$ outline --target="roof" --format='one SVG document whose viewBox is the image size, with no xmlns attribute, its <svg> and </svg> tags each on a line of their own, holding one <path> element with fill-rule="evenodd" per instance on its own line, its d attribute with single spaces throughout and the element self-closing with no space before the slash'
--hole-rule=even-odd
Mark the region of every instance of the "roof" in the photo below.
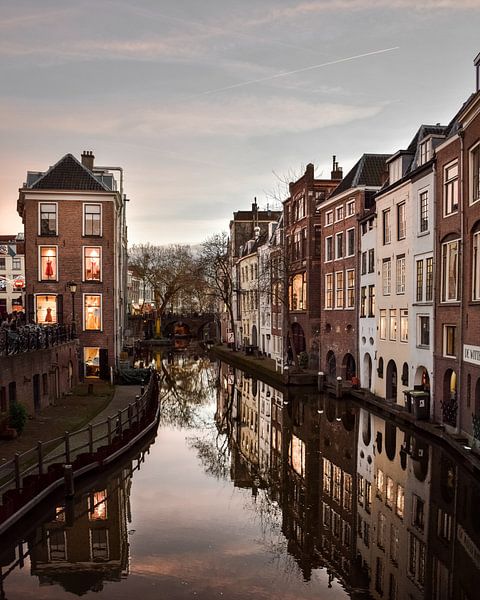
<svg viewBox="0 0 480 600">
<path fill-rule="evenodd" d="M 362 186 L 365 187 L 378 187 L 382 185 L 384 175 L 386 168 L 386 161 L 390 155 L 388 154 L 364 154 L 360 159 L 348 173 L 330 196 L 330 198 L 334 197 L 350 189 Z"/>
<path fill-rule="evenodd" d="M 71 154 L 67 154 L 51 167 L 41 176 L 28 186 L 32 189 L 65 190 L 111 191 L 104 185 L 96 179 L 92 172 L 83 165 Z"/>
</svg>

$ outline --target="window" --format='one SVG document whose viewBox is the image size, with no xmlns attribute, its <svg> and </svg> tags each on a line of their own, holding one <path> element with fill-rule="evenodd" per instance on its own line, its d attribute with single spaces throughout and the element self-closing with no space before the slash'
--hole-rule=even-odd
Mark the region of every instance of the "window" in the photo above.
<svg viewBox="0 0 480 600">
<path fill-rule="evenodd" d="M 369 273 L 373 273 L 374 271 L 374 249 L 369 249 L 368 254 L 368 271 Z"/>
<path fill-rule="evenodd" d="M 39 208 L 39 235 L 44 236 L 57 236 L 57 203 L 40 203 Z"/>
<path fill-rule="evenodd" d="M 343 253 L 343 232 L 340 232 L 336 234 L 336 259 L 338 259 L 342 258 L 344 254 Z"/>
<path fill-rule="evenodd" d="M 375 315 L 375 285 L 369 285 L 368 288 L 368 316 L 370 317 L 374 317 Z"/>
<path fill-rule="evenodd" d="M 346 203 L 346 209 L 347 217 L 355 214 L 355 200 L 352 200 Z"/>
<path fill-rule="evenodd" d="M 340 467 L 333 465 L 333 491 L 332 496 L 335 501 L 340 504 L 341 498 L 341 487 L 342 471 Z"/>
<path fill-rule="evenodd" d="M 389 183 L 391 184 L 401 179 L 402 175 L 402 158 L 400 157 L 393 162 L 389 164 Z"/>
<path fill-rule="evenodd" d="M 401 309 L 400 312 L 400 341 L 404 342 L 408 342 L 408 310 L 406 309 Z"/>
<path fill-rule="evenodd" d="M 381 499 L 382 498 L 385 492 L 385 477 L 383 472 L 381 469 L 377 469 L 377 497 L 378 495 Z"/>
<path fill-rule="evenodd" d="M 321 256 L 321 229 L 319 226 L 315 226 L 314 229 L 314 256 L 318 258 L 319 257 Z"/>
<path fill-rule="evenodd" d="M 426 347 L 430 347 L 430 329 L 429 316 L 422 316 L 422 315 L 418 317 L 418 345 Z"/>
<path fill-rule="evenodd" d="M 360 317 L 366 317 L 366 303 L 367 297 L 366 290 L 367 290 L 366 286 L 362 286 L 361 288 L 360 309 Z"/>
<path fill-rule="evenodd" d="M 480 300 L 480 230 L 473 233 L 472 246 L 472 300 Z"/>
<path fill-rule="evenodd" d="M 383 237 L 383 244 L 385 245 L 391 243 L 391 213 L 390 209 L 388 209 L 383 211 L 382 215 Z"/>
<path fill-rule="evenodd" d="M 85 377 L 99 377 L 100 373 L 100 349 L 97 347 L 84 347 L 84 355 Z"/>
<path fill-rule="evenodd" d="M 400 240 L 405 239 L 406 235 L 406 207 L 405 202 L 397 205 L 397 239 Z"/>
<path fill-rule="evenodd" d="M 424 191 L 419 194 L 419 218 L 420 220 L 419 225 L 419 229 L 420 233 L 428 232 L 429 227 L 429 222 L 428 213 L 429 209 L 428 202 L 428 191 Z"/>
<path fill-rule="evenodd" d="M 290 310 L 306 310 L 307 305 L 306 300 L 307 295 L 306 278 L 306 273 L 300 273 L 293 276 L 290 287 Z"/>
<path fill-rule="evenodd" d="M 382 557 L 378 556 L 376 558 L 375 581 L 375 589 L 377 593 L 383 596 L 383 592 L 384 570 L 384 566 L 383 562 Z"/>
<path fill-rule="evenodd" d="M 327 262 L 333 260 L 333 238 L 334 237 L 330 236 L 325 239 L 325 262 Z"/>
<path fill-rule="evenodd" d="M 416 263 L 416 302 L 423 302 L 423 280 L 424 276 L 423 274 L 424 260 L 417 260 Z"/>
<path fill-rule="evenodd" d="M 48 294 L 50 295 L 35 295 L 36 305 L 36 323 L 41 324 L 50 324 L 57 323 L 57 295 Z"/>
<path fill-rule="evenodd" d="M 380 314 L 379 333 L 380 339 L 386 339 L 387 321 L 386 309 L 382 309 L 380 310 Z"/>
<path fill-rule="evenodd" d="M 325 309 L 333 309 L 333 277 L 334 279 L 333 273 L 329 273 L 331 274 L 326 274 L 325 279 Z"/>
<path fill-rule="evenodd" d="M 388 600 L 397 600 L 398 596 L 398 588 L 395 575 L 393 573 L 389 573 L 388 598 Z"/>
<path fill-rule="evenodd" d="M 92 561 L 99 560 L 109 560 L 109 554 L 108 530 L 104 528 L 91 528 L 90 531 L 90 535 L 91 549 L 90 547 Z"/>
<path fill-rule="evenodd" d="M 386 530 L 386 519 L 385 515 L 380 512 L 378 514 L 378 525 L 377 544 L 382 550 L 385 546 Z"/>
<path fill-rule="evenodd" d="M 456 327 L 452 325 L 443 325 L 443 342 L 444 356 L 449 357 L 456 357 Z"/>
<path fill-rule="evenodd" d="M 102 298 L 100 294 L 91 295 L 89 294 L 84 294 L 84 330 L 98 331 L 102 329 Z"/>
<path fill-rule="evenodd" d="M 361 253 L 361 274 L 364 275 L 367 273 L 367 253 L 366 251 Z"/>
<path fill-rule="evenodd" d="M 386 481 L 386 504 L 389 508 L 393 507 L 394 501 L 394 482 L 391 478 L 387 476 Z"/>
<path fill-rule="evenodd" d="M 437 515 L 437 533 L 438 537 L 446 541 L 450 541 L 452 532 L 452 516 L 445 511 L 440 508 L 439 507 Z"/>
<path fill-rule="evenodd" d="M 102 236 L 101 221 L 101 204 L 84 204 L 84 236 Z"/>
<path fill-rule="evenodd" d="M 458 162 L 456 161 L 449 165 L 445 166 L 443 171 L 444 189 L 444 215 L 449 215 L 458 211 Z"/>
<path fill-rule="evenodd" d="M 346 235 L 347 235 L 346 244 L 346 256 L 353 256 L 355 253 L 355 229 L 351 229 L 347 230 Z"/>
<path fill-rule="evenodd" d="M 395 341 L 397 338 L 397 310 L 395 309 L 390 309 L 390 340 Z"/>
<path fill-rule="evenodd" d="M 405 255 L 397 257 L 396 263 L 396 294 L 405 294 Z"/>
<path fill-rule="evenodd" d="M 67 560 L 67 547 L 66 534 L 63 529 L 52 529 L 47 532 L 47 542 L 48 558 L 50 562 L 59 562 Z"/>
<path fill-rule="evenodd" d="M 471 187 L 470 202 L 472 203 L 476 202 L 480 200 L 480 144 L 477 144 L 475 148 L 470 152 L 470 168 L 471 176 L 470 174 Z"/>
<path fill-rule="evenodd" d="M 419 148 L 420 152 L 419 159 L 419 166 L 425 164 L 430 158 L 430 140 L 428 140 L 421 143 Z"/>
<path fill-rule="evenodd" d="M 5 270 L 6 268 L 6 259 L 4 257 L 0 257 L 0 270 Z"/>
<path fill-rule="evenodd" d="M 392 522 L 390 529 L 390 558 L 394 563 L 398 563 L 399 551 L 399 529 Z"/>
<path fill-rule="evenodd" d="M 107 493 L 106 489 L 101 491 L 93 492 L 89 498 L 90 505 L 89 512 L 89 520 L 106 520 L 108 515 L 107 514 Z"/>
<path fill-rule="evenodd" d="M 22 266 L 21 263 L 21 259 L 16 257 L 13 257 L 12 260 L 12 270 L 21 270 Z"/>
<path fill-rule="evenodd" d="M 355 272 L 352 268 L 352 270 L 347 270 L 347 308 L 354 308 L 355 304 Z"/>
<path fill-rule="evenodd" d="M 382 277 L 383 291 L 383 295 L 390 295 L 391 291 L 391 259 L 384 259 L 382 265 Z"/>
<path fill-rule="evenodd" d="M 408 573 L 416 583 L 423 587 L 425 580 L 425 571 L 426 557 L 425 544 L 419 540 L 416 536 L 409 532 L 408 555 Z"/>
<path fill-rule="evenodd" d="M 442 279 L 441 283 L 442 293 L 442 302 L 457 301 L 458 299 L 458 274 L 459 264 L 459 239 L 442 244 Z"/>
<path fill-rule="evenodd" d="M 336 222 L 340 221 L 344 219 L 344 207 L 343 205 L 341 206 L 336 207 L 335 212 L 335 218 Z"/>
<path fill-rule="evenodd" d="M 395 511 L 398 516 L 403 519 L 404 513 L 404 488 L 400 485 L 397 486 L 396 500 L 396 504 Z"/>
<path fill-rule="evenodd" d="M 412 525 L 423 531 L 425 522 L 425 504 L 423 500 L 419 497 L 413 493 L 413 500 L 412 521 Z"/>
<path fill-rule="evenodd" d="M 39 249 L 40 256 L 39 275 L 39 281 L 54 281 L 58 279 L 57 264 L 57 246 L 40 246 Z"/>
<path fill-rule="evenodd" d="M 332 462 L 327 459 L 323 457 L 323 491 L 327 494 L 331 494 L 332 486 Z"/>
<path fill-rule="evenodd" d="M 344 308 L 344 271 L 339 272 L 335 273 L 335 277 L 336 303 L 336 308 Z"/>
<path fill-rule="evenodd" d="M 327 226 L 332 224 L 333 222 L 333 211 L 327 211 L 325 215 L 325 225 Z"/>
<path fill-rule="evenodd" d="M 84 247 L 84 281 L 101 281 L 101 247 Z"/>
</svg>

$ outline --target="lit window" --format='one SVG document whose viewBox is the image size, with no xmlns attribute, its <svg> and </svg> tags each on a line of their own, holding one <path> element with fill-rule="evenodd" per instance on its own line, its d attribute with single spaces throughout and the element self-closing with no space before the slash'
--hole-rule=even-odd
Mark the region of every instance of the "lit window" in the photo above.
<svg viewBox="0 0 480 600">
<path fill-rule="evenodd" d="M 87 330 L 97 331 L 102 329 L 102 299 L 100 294 L 92 295 L 84 294 L 84 330 L 89 331 Z"/>
<path fill-rule="evenodd" d="M 39 212 L 40 210 L 39 220 L 40 222 L 39 235 L 46 236 L 53 236 L 57 235 L 57 204 L 53 203 L 40 203 Z"/>
<path fill-rule="evenodd" d="M 429 222 L 428 213 L 429 209 L 428 202 L 428 191 L 424 191 L 419 194 L 419 213 L 420 223 L 419 229 L 421 233 L 427 232 L 429 228 Z"/>
<path fill-rule="evenodd" d="M 456 357 L 456 327 L 452 325 L 443 325 L 443 342 L 444 356 L 449 357 Z"/>
<path fill-rule="evenodd" d="M 101 247 L 84 247 L 84 281 L 101 281 Z"/>
<path fill-rule="evenodd" d="M 36 305 L 36 322 L 40 324 L 50 324 L 57 323 L 57 296 L 52 294 L 48 295 L 35 295 Z"/>
<path fill-rule="evenodd" d="M 355 272 L 352 268 L 352 270 L 347 270 L 347 308 L 353 308 L 355 305 Z"/>
<path fill-rule="evenodd" d="M 459 243 L 458 239 L 442 244 L 442 296 L 441 298 L 443 302 L 454 301 L 458 300 L 458 277 Z"/>
<path fill-rule="evenodd" d="M 423 274 L 424 260 L 417 260 L 416 263 L 416 302 L 423 302 Z"/>
<path fill-rule="evenodd" d="M 380 312 L 380 322 L 379 333 L 380 339 L 386 339 L 387 321 L 386 309 L 381 309 Z"/>
<path fill-rule="evenodd" d="M 326 274 L 325 279 L 325 309 L 333 309 L 333 275 L 331 272 L 330 274 Z"/>
<path fill-rule="evenodd" d="M 369 249 L 368 254 L 368 273 L 373 273 L 374 271 L 374 249 Z"/>
<path fill-rule="evenodd" d="M 366 290 L 367 290 L 366 286 L 362 286 L 361 288 L 360 307 L 360 317 L 366 317 L 366 299 L 367 301 Z"/>
<path fill-rule="evenodd" d="M 306 279 L 306 273 L 300 273 L 293 276 L 290 286 L 290 310 L 306 310 L 307 305 L 306 300 L 307 296 Z"/>
<path fill-rule="evenodd" d="M 336 300 L 336 308 L 344 308 L 344 271 L 339 272 L 335 273 L 335 278 Z"/>
<path fill-rule="evenodd" d="M 84 204 L 84 235 L 89 236 L 101 236 L 101 204 Z"/>
<path fill-rule="evenodd" d="M 401 309 L 400 312 L 400 339 L 403 343 L 408 341 L 408 310 L 406 309 Z"/>
<path fill-rule="evenodd" d="M 90 496 L 90 505 L 89 520 L 103 520 L 107 519 L 107 493 L 106 489 L 101 491 L 95 492 Z"/>
<path fill-rule="evenodd" d="M 445 167 L 443 172 L 444 174 L 444 214 L 447 215 L 454 213 L 458 211 L 458 162 L 455 162 Z"/>
<path fill-rule="evenodd" d="M 386 481 L 386 505 L 390 507 L 393 507 L 394 502 L 395 498 L 394 489 L 394 482 L 391 478 L 387 476 Z"/>
<path fill-rule="evenodd" d="M 397 310 L 395 309 L 390 309 L 390 340 L 395 341 L 397 338 Z"/>
<path fill-rule="evenodd" d="M 40 246 L 39 251 L 40 252 L 39 279 L 41 281 L 54 281 L 58 279 L 57 266 L 57 246 Z"/>
</svg>

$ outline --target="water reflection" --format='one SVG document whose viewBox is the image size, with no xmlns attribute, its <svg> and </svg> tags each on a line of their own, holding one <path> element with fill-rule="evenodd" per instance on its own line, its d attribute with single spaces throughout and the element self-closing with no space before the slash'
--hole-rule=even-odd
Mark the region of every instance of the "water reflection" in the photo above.
<svg viewBox="0 0 480 600">
<path fill-rule="evenodd" d="M 338 400 L 303 390 L 278 390 L 223 363 L 220 368 L 216 418 L 219 434 L 228 439 L 231 478 L 235 486 L 250 487 L 255 496 L 261 489 L 273 508 L 279 507 L 282 514 L 282 531 L 288 542 L 288 551 L 296 560 L 306 581 L 311 579 L 313 569 L 324 568 L 329 575 L 329 583 L 337 578 L 352 597 L 402 599 L 477 598 L 475 586 L 480 582 L 480 484 L 474 474 L 454 460 L 444 449 L 346 400 Z M 225 463 L 225 441 L 218 451 Z"/>
</svg>

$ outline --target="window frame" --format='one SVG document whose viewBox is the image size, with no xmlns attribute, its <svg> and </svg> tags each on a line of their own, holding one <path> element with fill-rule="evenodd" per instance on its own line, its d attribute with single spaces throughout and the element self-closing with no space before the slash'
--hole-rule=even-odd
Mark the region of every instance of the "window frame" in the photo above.
<svg viewBox="0 0 480 600">
<path fill-rule="evenodd" d="M 323 262 L 329 262 L 333 261 L 334 254 L 333 239 L 333 235 L 332 235 L 325 237 L 325 261 Z"/>
<path fill-rule="evenodd" d="M 37 272 L 39 282 L 59 282 L 59 260 L 58 256 L 59 254 L 58 249 L 58 245 L 51 244 L 45 245 L 39 245 L 38 248 L 38 274 Z M 43 278 L 42 267 L 42 249 L 46 248 L 51 248 L 55 249 L 55 256 L 54 254 L 55 262 L 55 272 L 54 277 L 49 279 Z"/>
<path fill-rule="evenodd" d="M 103 250 L 102 246 L 94 246 L 86 245 L 82 247 L 82 281 L 86 283 L 102 283 L 103 279 Z M 98 259 L 100 276 L 99 279 L 86 279 L 86 260 L 87 258 L 85 253 L 87 249 L 98 249 L 99 251 Z"/>
<path fill-rule="evenodd" d="M 473 232 L 472 235 L 472 293 L 471 297 L 472 301 L 480 301 L 480 229 Z"/>
<path fill-rule="evenodd" d="M 398 324 L 397 309 L 392 307 L 389 311 L 389 341 L 397 341 L 398 335 Z"/>
<path fill-rule="evenodd" d="M 459 207 L 459 163 L 458 159 L 455 159 L 444 165 L 442 171 L 442 192 L 443 218 L 458 213 Z M 447 172 L 456 166 L 457 170 L 457 175 L 447 180 Z M 453 210 L 448 210 L 448 205 L 452 200 L 452 209 Z M 456 209 L 454 206 L 453 201 L 456 195 Z M 452 198 L 449 200 L 450 191 L 451 189 Z"/>
<path fill-rule="evenodd" d="M 475 204 L 480 201 L 480 140 L 469 150 L 469 204 L 471 205 Z M 475 160 L 478 162 L 476 177 L 474 169 L 475 165 Z M 475 184 L 477 188 L 476 193 L 477 197 L 475 197 Z M 477 157 L 475 158 L 475 153 Z"/>
<path fill-rule="evenodd" d="M 355 228 L 353 227 L 346 230 L 345 243 L 345 257 L 350 257 L 355 256 Z M 350 254 L 349 249 L 349 243 L 350 237 L 353 237 L 352 251 Z"/>
<path fill-rule="evenodd" d="M 355 199 L 352 199 L 346 203 L 346 217 L 349 217 L 354 215 L 355 213 Z M 353 206 L 353 210 L 352 208 Z"/>
<path fill-rule="evenodd" d="M 54 201 L 42 201 L 38 203 L 38 236 L 43 237 L 54 237 L 58 236 L 58 202 Z M 41 209 L 42 205 L 47 205 L 49 204 L 55 206 L 55 234 L 46 233 L 42 233 L 41 224 L 42 219 L 41 218 L 42 211 Z"/>
<path fill-rule="evenodd" d="M 347 310 L 351 310 L 355 308 L 355 269 L 347 269 L 345 274 L 346 292 L 346 303 L 345 307 Z M 349 276 L 353 276 L 352 282 L 349 281 Z"/>
<path fill-rule="evenodd" d="M 390 258 L 384 258 L 382 262 L 382 290 L 384 296 L 391 296 L 392 271 L 392 262 Z"/>
<path fill-rule="evenodd" d="M 383 245 L 387 245 L 391 243 L 391 209 L 387 208 L 382 211 L 382 237 Z"/>
<path fill-rule="evenodd" d="M 443 356 L 447 358 L 452 358 L 456 359 L 458 351 L 456 338 L 458 333 L 456 332 L 457 326 L 453 324 L 443 324 L 442 331 L 442 344 Z M 453 354 L 449 354 L 448 351 L 449 345 L 447 332 L 449 329 L 453 329 Z"/>
<path fill-rule="evenodd" d="M 84 292 L 82 295 L 82 332 L 103 332 L 103 293 Z M 90 297 L 92 296 L 100 298 L 100 303 L 99 307 L 100 311 L 100 328 L 86 328 L 86 296 Z M 93 308 L 98 308 L 97 306 Z"/>
<path fill-rule="evenodd" d="M 83 202 L 82 207 L 82 237 L 90 237 L 92 238 L 97 237 L 103 237 L 103 204 L 100 202 Z M 90 234 L 86 233 L 86 206 L 99 206 L 100 210 L 99 214 L 100 234 Z"/>
<path fill-rule="evenodd" d="M 333 310 L 334 306 L 334 273 L 326 273 L 325 276 L 325 310 Z"/>
<path fill-rule="evenodd" d="M 408 326 L 409 322 L 408 309 L 402 308 L 404 309 L 400 309 L 400 342 L 408 343 L 408 331 L 409 327 Z"/>
<path fill-rule="evenodd" d="M 344 252 L 344 231 L 340 231 L 335 234 L 335 259 L 338 260 L 343 259 L 345 255 Z M 339 246 L 338 241 L 341 237 L 341 254 L 338 253 Z"/>
<path fill-rule="evenodd" d="M 424 235 L 428 234 L 430 229 L 429 208 L 429 189 L 425 189 L 418 192 L 418 211 L 419 222 L 418 226 L 420 235 Z"/>
<path fill-rule="evenodd" d="M 397 227 L 397 241 L 404 240 L 406 237 L 407 226 L 406 219 L 406 202 L 402 201 L 396 205 Z"/>
<path fill-rule="evenodd" d="M 417 347 L 422 348 L 430 348 L 431 340 L 430 315 L 424 314 L 417 314 Z M 422 320 L 426 320 L 428 324 L 428 342 L 426 345 L 423 340 L 424 329 L 422 325 Z"/>
<path fill-rule="evenodd" d="M 459 283 L 460 257 L 460 238 L 450 240 L 446 241 L 441 244 L 441 303 L 450 303 L 459 302 L 460 298 L 459 297 L 460 288 Z M 455 284 L 456 292 L 455 297 L 447 297 L 448 283 L 447 274 L 450 267 L 450 262 L 448 258 L 451 254 L 446 254 L 448 245 L 449 246 L 456 243 L 457 249 L 456 280 Z"/>
<path fill-rule="evenodd" d="M 345 208 L 343 203 L 342 205 L 336 206 L 335 209 L 335 223 L 337 223 L 343 221 L 345 217 Z"/>
<path fill-rule="evenodd" d="M 34 294 L 34 313 L 35 323 L 40 325 L 51 324 L 58 324 L 58 293 L 40 292 Z M 38 298 L 41 297 L 50 297 L 54 298 L 55 306 L 55 310 L 54 319 L 51 321 L 38 321 Z"/>
<path fill-rule="evenodd" d="M 334 210 L 330 210 L 325 213 L 325 226 L 329 226 L 333 225 L 334 220 L 333 213 L 334 215 Z"/>
<path fill-rule="evenodd" d="M 342 269 L 341 271 L 335 271 L 335 309 L 345 309 L 345 273 Z M 339 301 L 339 293 L 341 293 L 341 298 L 342 300 L 340 305 Z M 338 282 L 340 278 L 342 283 L 341 287 L 339 287 Z"/>
<path fill-rule="evenodd" d="M 406 259 L 405 255 L 401 255 L 396 257 L 396 295 L 404 295 L 406 292 Z"/>
</svg>

